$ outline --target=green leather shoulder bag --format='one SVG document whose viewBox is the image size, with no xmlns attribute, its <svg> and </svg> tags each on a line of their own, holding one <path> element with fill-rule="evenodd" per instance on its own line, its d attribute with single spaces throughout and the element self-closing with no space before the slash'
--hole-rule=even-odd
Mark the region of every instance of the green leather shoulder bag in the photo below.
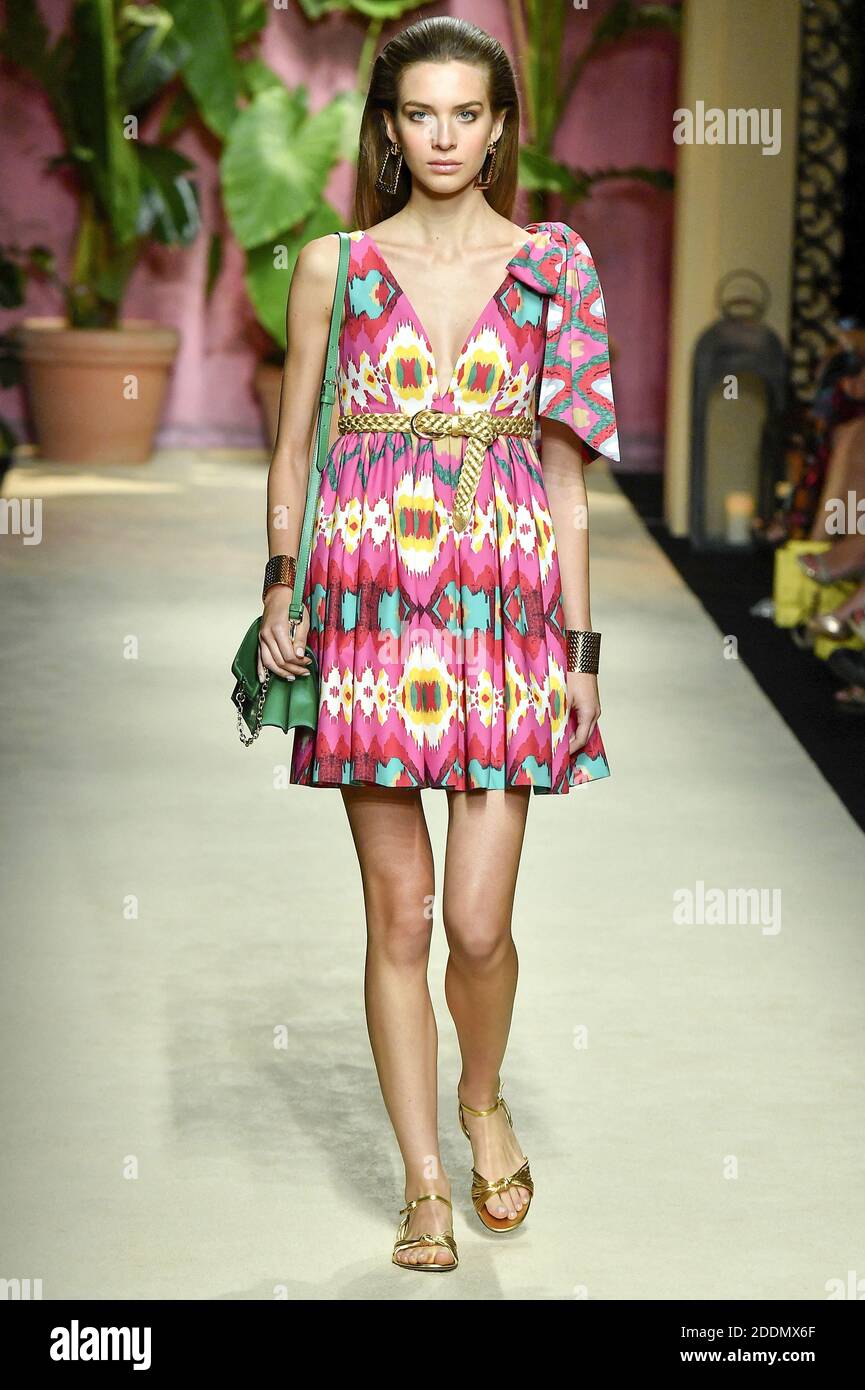
<svg viewBox="0 0 865 1390">
<path fill-rule="evenodd" d="M 259 681 L 257 661 L 261 615 L 249 627 L 233 660 L 231 670 L 235 678 L 232 700 L 237 710 L 238 733 L 244 746 L 250 747 L 265 725 L 280 727 L 286 734 L 293 727 L 316 728 L 319 700 L 319 673 L 315 653 L 307 643 L 306 652 L 310 659 L 307 674 L 290 681 L 266 668 L 263 681 Z M 336 395 L 338 345 L 349 256 L 349 234 L 340 231 L 339 260 L 330 325 L 313 454 L 310 467 L 305 509 L 297 558 L 295 582 L 289 607 L 289 630 L 292 641 L 303 614 L 303 602 L 322 471 L 326 465 L 332 410 Z M 248 736 L 244 734 L 244 722 L 250 731 Z"/>
</svg>

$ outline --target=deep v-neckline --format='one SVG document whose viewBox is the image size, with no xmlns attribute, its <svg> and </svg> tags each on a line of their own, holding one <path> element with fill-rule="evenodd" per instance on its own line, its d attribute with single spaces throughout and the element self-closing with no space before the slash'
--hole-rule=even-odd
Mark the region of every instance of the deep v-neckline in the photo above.
<svg viewBox="0 0 865 1390">
<path fill-rule="evenodd" d="M 437 358 L 430 337 L 420 316 L 402 285 L 393 272 L 386 258 L 375 240 L 368 231 L 362 231 L 363 235 L 385 268 L 395 288 L 404 301 L 425 341 L 430 357 L 435 388 L 433 399 L 442 399 L 450 395 L 454 389 L 457 371 L 461 360 L 488 309 L 506 287 L 511 276 L 511 267 L 534 241 L 536 233 L 528 234 L 526 239 L 507 263 L 502 280 L 487 300 L 473 322 L 457 353 L 445 391 L 441 392 Z"/>
</svg>

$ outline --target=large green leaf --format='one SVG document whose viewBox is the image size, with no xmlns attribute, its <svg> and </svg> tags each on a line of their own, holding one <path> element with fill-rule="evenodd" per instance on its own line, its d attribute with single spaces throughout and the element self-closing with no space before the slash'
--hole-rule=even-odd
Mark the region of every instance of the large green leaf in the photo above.
<svg viewBox="0 0 865 1390">
<path fill-rule="evenodd" d="M 353 162 L 357 161 L 360 127 L 365 101 L 365 93 L 350 87 L 333 98 L 333 107 L 342 109 L 342 115 L 337 153 L 338 157 Z"/>
<path fill-rule="evenodd" d="M 574 199 L 584 196 L 586 189 L 585 182 L 578 173 L 559 161 L 530 146 L 522 146 L 519 152 L 519 186 L 527 191 L 543 191 L 560 193 L 569 198 Z"/>
<path fill-rule="evenodd" d="M 544 192 L 560 194 L 571 201 L 577 201 L 587 196 L 593 187 L 602 182 L 615 179 L 638 180 L 664 190 L 672 189 L 674 182 L 672 174 L 667 170 L 640 165 L 605 168 L 592 171 L 562 163 L 529 146 L 523 146 L 519 153 L 519 186 L 530 192 Z"/>
<path fill-rule="evenodd" d="M 65 35 L 61 36 L 51 49 L 49 32 L 42 19 L 36 0 L 6 0 L 6 26 L 0 33 L 0 54 L 27 73 L 40 84 L 60 123 L 67 141 L 74 138 L 66 82 L 71 63 L 71 47 Z"/>
<path fill-rule="evenodd" d="M 188 244 L 196 237 L 201 225 L 196 185 L 188 176 L 188 171 L 195 167 L 193 163 L 175 150 L 157 145 L 143 145 L 138 147 L 142 193 L 138 227 L 139 235 L 148 236 L 164 244 Z"/>
<path fill-rule="evenodd" d="M 247 42 L 261 32 L 266 26 L 269 16 L 269 9 L 264 0 L 222 0 L 230 33 L 235 46 Z"/>
<path fill-rule="evenodd" d="M 243 94 L 251 98 L 259 93 L 274 87 L 284 88 L 284 80 L 259 58 L 255 56 L 242 62 L 239 69 L 239 77 Z"/>
<path fill-rule="evenodd" d="M 118 87 L 121 101 L 127 111 L 135 111 L 149 101 L 168 84 L 191 55 L 189 46 L 181 40 L 172 17 L 162 5 L 124 5 L 121 12 L 121 55 L 118 77 Z"/>
<path fill-rule="evenodd" d="M 182 66 L 184 80 L 195 98 L 202 119 L 213 132 L 223 138 L 228 134 L 239 108 L 238 98 L 241 90 L 239 67 L 234 51 L 234 41 L 225 0 L 162 0 L 164 7 L 172 15 L 179 36 L 188 50 L 188 56 Z"/>
<path fill-rule="evenodd" d="M 272 240 L 287 227 L 295 226 L 315 208 L 339 151 L 344 132 L 345 114 L 344 103 L 336 99 L 310 117 L 306 112 L 306 89 L 271 88 L 259 94 L 237 118 L 227 140 L 220 164 L 224 201 L 233 232 L 242 246 L 248 249 Z"/>
<path fill-rule="evenodd" d="M 640 5 L 631 0 L 617 0 L 610 10 L 600 18 L 594 27 L 589 47 L 594 51 L 605 45 L 615 42 L 629 34 L 643 30 L 660 29 L 675 33 L 682 32 L 682 11 L 663 4 L 649 3 Z"/>
<path fill-rule="evenodd" d="M 49 33 L 40 13 L 36 0 L 6 0 L 6 23 L 0 34 L 0 52 L 8 60 L 29 73 L 42 83 L 47 76 L 50 48 Z"/>
<path fill-rule="evenodd" d="M 285 321 L 288 292 L 297 257 L 302 247 L 311 240 L 339 230 L 345 230 L 345 225 L 336 210 L 323 199 L 312 214 L 299 226 L 284 232 L 275 241 L 248 250 L 245 283 L 259 322 L 284 350 L 287 346 Z"/>
<path fill-rule="evenodd" d="M 630 180 L 636 180 L 647 183 L 660 190 L 669 191 L 675 186 L 675 177 L 671 171 L 661 168 L 653 168 L 641 165 L 635 165 L 596 170 L 587 176 L 589 184 L 593 186 L 604 181 L 617 179 Z"/>
<path fill-rule="evenodd" d="M 124 118 L 129 114 L 119 101 L 117 81 L 118 49 L 115 32 L 112 0 L 77 0 L 71 20 L 77 58 L 69 76 L 70 110 L 76 133 L 75 147 L 82 175 L 89 184 L 110 223 L 116 241 L 122 246 L 136 235 L 140 190 L 138 176 L 138 163 L 132 141 L 124 136 Z"/>
</svg>

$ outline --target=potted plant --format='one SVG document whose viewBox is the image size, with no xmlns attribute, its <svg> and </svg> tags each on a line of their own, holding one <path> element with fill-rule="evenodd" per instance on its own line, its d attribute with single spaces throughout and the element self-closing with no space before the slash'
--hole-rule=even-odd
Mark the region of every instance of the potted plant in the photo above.
<svg viewBox="0 0 865 1390">
<path fill-rule="evenodd" d="M 74 176 L 79 214 L 70 274 L 65 281 L 54 275 L 65 313 L 53 318 L 25 318 L 13 331 L 23 367 L 25 387 L 42 456 L 63 462 L 141 462 L 149 457 L 180 335 L 155 321 L 120 317 L 122 302 L 132 271 L 150 242 L 190 244 L 200 228 L 197 191 L 190 178 L 191 162 L 165 143 L 186 116 L 181 106 L 168 111 L 156 142 L 144 143 L 138 130 L 189 52 L 168 15 L 160 6 L 141 7 L 114 0 L 75 0 L 67 28 L 53 44 L 34 0 L 6 0 L 6 26 L 0 35 L 0 55 L 39 82 L 61 129 L 65 151 L 48 166 Z"/>
</svg>

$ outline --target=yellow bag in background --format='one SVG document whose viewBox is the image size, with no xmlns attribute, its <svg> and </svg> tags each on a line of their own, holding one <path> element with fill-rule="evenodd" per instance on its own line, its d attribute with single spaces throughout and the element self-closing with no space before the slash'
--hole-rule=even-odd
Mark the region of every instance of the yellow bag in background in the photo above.
<svg viewBox="0 0 865 1390">
<path fill-rule="evenodd" d="M 790 628 L 806 623 L 812 617 L 833 610 L 858 587 L 855 581 L 843 580 L 825 585 L 819 584 L 804 574 L 797 562 L 797 556 L 807 553 L 819 554 L 831 549 L 834 542 L 799 539 L 789 541 L 775 550 L 774 561 L 773 596 L 775 608 L 774 620 L 777 627 Z M 865 645 L 859 637 L 853 636 L 842 640 L 821 636 L 815 637 L 813 650 L 818 659 L 824 660 L 836 649 L 842 646 L 860 650 Z"/>
</svg>

